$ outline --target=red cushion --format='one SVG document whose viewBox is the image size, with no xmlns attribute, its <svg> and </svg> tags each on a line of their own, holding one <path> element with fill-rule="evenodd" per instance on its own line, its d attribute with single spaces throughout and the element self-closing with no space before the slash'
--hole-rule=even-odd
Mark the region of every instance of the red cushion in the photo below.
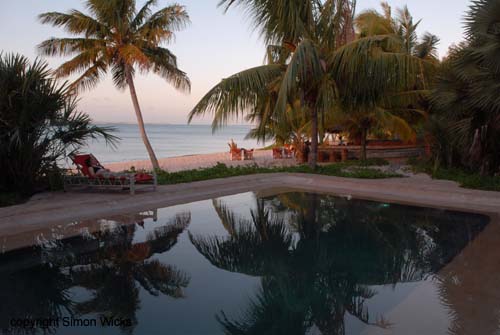
<svg viewBox="0 0 500 335">
<path fill-rule="evenodd" d="M 153 175 L 150 174 L 138 173 L 135 176 L 136 183 L 137 182 L 142 182 L 153 181 L 154 179 Z"/>
</svg>

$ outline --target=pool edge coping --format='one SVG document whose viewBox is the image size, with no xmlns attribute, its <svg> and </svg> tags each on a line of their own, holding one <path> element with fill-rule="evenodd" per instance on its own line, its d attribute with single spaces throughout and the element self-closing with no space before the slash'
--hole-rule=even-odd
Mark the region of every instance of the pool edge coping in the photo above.
<svg viewBox="0 0 500 335">
<path fill-rule="evenodd" d="M 304 174 L 282 173 L 261 174 L 209 180 L 185 184 L 159 186 L 157 192 L 143 192 L 133 196 L 122 193 L 92 192 L 58 192 L 50 193 L 21 205 L 0 208 L 0 238 L 43 229 L 56 225 L 79 220 L 88 220 L 126 213 L 132 213 L 168 207 L 242 193 L 276 189 L 322 193 L 367 200 L 482 214 L 490 217 L 492 222 L 500 222 L 500 192 L 479 191 L 460 188 L 455 182 L 435 180 L 421 176 L 419 177 L 380 179 L 357 179 Z"/>
</svg>

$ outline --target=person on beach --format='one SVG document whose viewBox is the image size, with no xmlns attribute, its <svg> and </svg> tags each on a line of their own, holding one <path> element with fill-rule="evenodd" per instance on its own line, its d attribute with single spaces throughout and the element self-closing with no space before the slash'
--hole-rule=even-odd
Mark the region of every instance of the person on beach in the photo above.
<svg viewBox="0 0 500 335">
<path fill-rule="evenodd" d="M 89 174 L 93 177 L 98 176 L 104 176 L 112 172 L 110 170 L 105 168 L 94 159 L 90 158 L 86 159 L 86 163 L 88 167 Z"/>
</svg>

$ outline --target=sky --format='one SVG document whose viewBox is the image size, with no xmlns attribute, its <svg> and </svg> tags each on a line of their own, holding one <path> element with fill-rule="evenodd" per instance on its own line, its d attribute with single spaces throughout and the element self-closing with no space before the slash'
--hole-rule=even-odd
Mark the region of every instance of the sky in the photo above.
<svg viewBox="0 0 500 335">
<path fill-rule="evenodd" d="M 192 23 L 184 30 L 176 34 L 176 40 L 167 47 L 178 56 L 178 66 L 189 75 L 192 83 L 192 92 L 188 94 L 178 92 L 162 79 L 152 74 L 145 76 L 136 76 L 136 87 L 144 117 L 146 123 L 186 124 L 188 114 L 200 99 L 207 92 L 222 79 L 247 68 L 264 64 L 265 47 L 257 33 L 253 31 L 249 22 L 237 7 L 225 14 L 222 9 L 217 7 L 219 0 L 177 0 L 178 4 L 185 5 Z M 36 46 L 48 37 L 68 37 L 62 29 L 40 24 L 37 19 L 38 14 L 50 11 L 60 11 L 65 12 L 73 8 L 83 10 L 83 0 L 1 0 L 0 9 L 0 49 L 5 53 L 13 52 L 22 54 L 31 59 L 35 59 L 38 55 Z M 419 29 L 419 35 L 428 31 L 440 37 L 441 41 L 439 48 L 440 55 L 444 56 L 449 46 L 462 40 L 463 34 L 463 18 L 471 0 L 389 0 L 389 4 L 394 8 L 407 5 L 415 19 L 422 19 Z M 135 116 L 128 91 L 118 91 L 108 76 L 93 90 L 81 94 L 79 106 L 80 110 L 90 115 L 95 122 L 112 122 L 135 123 Z M 380 0 L 358 0 L 357 12 L 372 8 L 380 9 Z M 56 67 L 63 62 L 64 58 L 56 57 L 47 59 L 51 67 Z M 210 123 L 210 116 L 197 120 L 193 123 Z M 159 7 L 171 4 L 171 0 L 159 0 Z M 138 7 L 143 4 L 145 0 L 137 0 Z"/>
</svg>

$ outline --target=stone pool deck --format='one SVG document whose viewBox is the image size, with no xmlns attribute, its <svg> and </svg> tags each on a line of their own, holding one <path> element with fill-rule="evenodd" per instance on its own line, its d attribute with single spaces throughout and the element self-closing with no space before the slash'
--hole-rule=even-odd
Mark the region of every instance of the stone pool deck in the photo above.
<svg viewBox="0 0 500 335">
<path fill-rule="evenodd" d="M 0 242 L 3 237 L 33 231 L 37 231 L 79 220 L 99 218 L 127 213 L 133 213 L 251 191 L 270 192 L 298 190 L 326 193 L 363 199 L 453 210 L 485 214 L 500 222 L 500 193 L 465 189 L 450 181 L 434 180 L 423 174 L 402 178 L 373 180 L 355 179 L 303 174 L 279 173 L 243 176 L 184 184 L 159 186 L 156 192 L 144 190 L 133 196 L 126 192 L 117 192 L 98 190 L 47 193 L 38 195 L 25 204 L 0 208 Z"/>
</svg>

